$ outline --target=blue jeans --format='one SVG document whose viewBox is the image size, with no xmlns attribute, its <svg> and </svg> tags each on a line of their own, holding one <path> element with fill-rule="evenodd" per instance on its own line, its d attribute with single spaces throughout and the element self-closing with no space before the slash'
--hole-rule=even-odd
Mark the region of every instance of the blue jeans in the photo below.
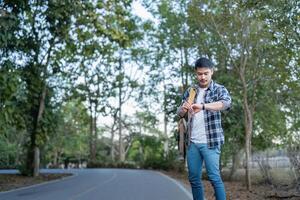
<svg viewBox="0 0 300 200">
<path fill-rule="evenodd" d="M 220 146 L 215 147 L 211 149 L 207 148 L 207 144 L 196 144 L 191 142 L 188 148 L 187 156 L 187 160 L 189 176 L 189 181 L 191 185 L 192 189 L 193 197 L 194 200 L 203 200 L 205 195 L 204 194 L 203 186 L 201 181 L 202 173 L 202 167 L 204 161 L 205 166 L 208 177 L 214 189 L 216 200 L 226 200 L 226 195 L 224 185 L 220 175 L 219 165 L 220 153 Z"/>
</svg>

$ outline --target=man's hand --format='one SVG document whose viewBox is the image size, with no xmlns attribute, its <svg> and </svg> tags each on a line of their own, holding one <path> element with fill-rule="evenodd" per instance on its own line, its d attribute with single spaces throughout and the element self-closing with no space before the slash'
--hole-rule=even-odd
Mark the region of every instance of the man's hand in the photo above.
<svg viewBox="0 0 300 200">
<path fill-rule="evenodd" d="M 188 102 L 184 102 L 183 106 L 182 104 L 182 108 L 183 108 L 185 112 L 189 110 L 191 107 L 191 106 Z"/>
<path fill-rule="evenodd" d="M 194 113 L 196 113 L 202 110 L 203 108 L 203 104 L 193 104 L 191 105 L 191 109 L 192 109 Z"/>
</svg>

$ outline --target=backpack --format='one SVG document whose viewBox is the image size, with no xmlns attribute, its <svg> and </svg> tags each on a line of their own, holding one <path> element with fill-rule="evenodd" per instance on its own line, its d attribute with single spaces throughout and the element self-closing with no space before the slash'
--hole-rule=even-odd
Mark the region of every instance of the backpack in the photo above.
<svg viewBox="0 0 300 200">
<path fill-rule="evenodd" d="M 187 121 L 185 117 L 179 119 L 178 124 L 177 131 L 178 129 L 178 147 L 180 158 L 181 156 L 184 160 L 186 156 L 186 147 L 187 129 Z M 192 87 L 191 87 L 189 91 L 189 96 L 187 102 L 193 105 L 196 94 L 196 89 Z"/>
</svg>

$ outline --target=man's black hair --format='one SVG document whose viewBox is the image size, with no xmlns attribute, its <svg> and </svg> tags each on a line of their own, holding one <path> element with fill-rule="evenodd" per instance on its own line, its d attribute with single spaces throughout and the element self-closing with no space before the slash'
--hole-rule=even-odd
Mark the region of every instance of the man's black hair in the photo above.
<svg viewBox="0 0 300 200">
<path fill-rule="evenodd" d="M 208 68 L 213 69 L 213 67 L 214 67 L 212 62 L 208 59 L 204 57 L 202 57 L 198 59 L 195 63 L 195 65 L 194 69 L 196 70 L 198 68 Z"/>
</svg>

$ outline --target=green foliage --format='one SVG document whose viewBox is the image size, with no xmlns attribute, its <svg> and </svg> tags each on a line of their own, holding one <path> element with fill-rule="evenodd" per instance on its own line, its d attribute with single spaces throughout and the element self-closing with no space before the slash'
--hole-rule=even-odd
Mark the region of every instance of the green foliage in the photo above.
<svg viewBox="0 0 300 200">
<path fill-rule="evenodd" d="M 8 169 L 15 168 L 16 166 L 15 159 L 16 161 L 16 147 L 14 143 L 8 141 L 8 140 L 4 135 L 0 135 L 0 152 L 2 152 L 0 156 L 0 169 Z"/>
<path fill-rule="evenodd" d="M 1 58 L 1 77 L 5 83 L 1 85 L 1 89 L 6 91 L 4 98 L 8 98 L 6 104 L 15 106 L 12 108 L 9 106 L 2 107 L 2 99 L 1 102 L 1 111 L 3 108 L 7 119 L 8 125 L 15 127 L 22 133 L 22 141 L 17 140 L 17 145 L 24 145 L 27 149 L 27 158 L 22 167 L 27 168 L 24 172 L 32 171 L 33 153 L 32 149 L 36 146 L 43 146 L 48 139 L 48 135 L 55 125 L 52 120 L 53 112 L 52 102 L 50 100 L 53 94 L 48 82 L 52 72 L 50 63 L 55 62 L 53 58 L 55 54 L 61 47 L 70 26 L 70 18 L 73 11 L 71 3 L 63 3 L 63 6 L 53 2 L 41 2 L 37 4 L 33 2 L 16 2 L 12 4 L 8 3 L 3 3 L 5 15 L 1 19 L 1 26 L 4 26 L 4 30 L 10 31 L 17 37 L 12 37 L 4 31 L 3 37 L 4 45 L 1 45 L 1 52 L 5 56 Z M 45 99 L 41 97 L 45 94 Z M 4 120 L 0 120 L 1 125 Z"/>
<path fill-rule="evenodd" d="M 164 153 L 162 132 L 159 127 L 160 115 L 165 114 L 165 119 L 172 131 L 176 125 L 176 110 L 181 100 L 181 95 L 188 85 L 194 83 L 192 63 L 198 56 L 206 56 L 212 59 L 216 65 L 214 79 L 228 88 L 233 100 L 232 109 L 223 115 L 226 142 L 223 148 L 222 163 L 225 167 L 232 155 L 242 149 L 245 141 L 244 132 L 245 127 L 243 107 L 243 84 L 240 76 L 244 71 L 247 98 L 253 111 L 253 124 L 252 151 L 263 150 L 271 146 L 299 146 L 300 109 L 299 60 L 299 31 L 299 1 L 230 1 L 226 0 L 214 1 L 195 0 L 191 1 L 177 1 L 143 2 L 159 22 L 144 21 L 131 14 L 131 1 L 74 1 L 4 1 L 0 3 L 0 152 L 4 152 L 0 158 L 0 167 L 11 167 L 19 163 L 23 173 L 31 173 L 22 159 L 26 157 L 26 147 L 29 151 L 34 146 L 40 146 L 43 165 L 52 162 L 62 163 L 66 158 L 87 159 L 89 152 L 89 136 L 91 117 L 108 116 L 117 119 L 118 113 L 122 112 L 120 117 L 125 145 L 131 145 L 127 158 L 131 163 L 109 163 L 108 154 L 115 144 L 105 137 L 118 129 L 113 126 L 102 131 L 102 120 L 96 128 L 99 134 L 95 141 L 97 145 L 97 158 L 100 162 L 88 164 L 91 166 L 134 167 L 138 166 L 155 169 L 170 169 L 178 164 L 175 161 L 174 144 L 170 145 L 171 151 L 170 156 L 164 159 Z M 128 100 L 135 100 L 139 110 L 134 117 L 123 114 L 122 108 Z M 44 87 L 46 89 L 45 108 L 40 121 L 37 120 Z M 132 76 L 135 67 L 146 74 L 139 77 Z M 240 67 L 244 57 L 248 58 L 243 72 Z M 116 105 L 116 99 L 120 98 L 120 104 Z"/>
<path fill-rule="evenodd" d="M 175 171 L 181 172 L 185 169 L 181 162 L 177 161 L 176 160 L 177 156 L 177 152 L 172 150 L 166 158 L 164 157 L 163 146 L 163 140 L 153 136 L 141 136 L 135 138 L 131 147 L 128 154 L 128 160 L 134 162 L 139 168 L 148 169 L 172 170 L 177 170 Z"/>
<path fill-rule="evenodd" d="M 238 152 L 242 149 L 245 142 L 244 129 L 243 131 L 244 124 L 243 117 L 241 105 L 237 102 L 234 102 L 230 111 L 222 116 L 222 122 L 225 134 L 225 144 L 222 148 L 222 154 L 221 158 L 222 162 L 222 166 L 226 167 L 227 163 L 231 161 L 232 157 L 232 155 Z"/>
<path fill-rule="evenodd" d="M 27 167 L 25 163 L 21 163 L 23 164 L 19 164 L 16 168 L 20 173 L 21 175 L 26 176 L 32 176 L 33 175 L 32 170 L 31 170 Z"/>
<path fill-rule="evenodd" d="M 25 101 L 23 87 L 24 86 L 20 80 L 20 73 L 18 69 L 14 69 L 14 64 L 9 61 L 5 61 L 0 69 L 0 86 L 1 84 L 0 91 L 0 120 L 0 133 L 5 134 L 9 127 L 13 126 L 19 129 L 24 128 L 24 119 L 22 115 L 22 106 Z"/>
<path fill-rule="evenodd" d="M 293 77 L 293 65 L 290 64 L 291 52 L 285 50 L 283 46 L 291 43 L 288 41 L 281 41 L 280 44 L 274 46 L 278 41 L 278 34 L 276 25 L 268 22 L 278 20 L 278 14 L 287 20 L 288 25 L 294 17 L 287 16 L 284 10 L 294 4 L 292 2 L 280 8 L 276 5 L 269 2 L 251 4 L 251 2 L 227 1 L 212 2 L 195 0 L 190 3 L 188 12 L 189 22 L 189 26 L 195 38 L 201 38 L 203 39 L 195 43 L 201 54 L 207 55 L 213 59 L 217 65 L 215 73 L 215 79 L 225 85 L 229 90 L 233 98 L 233 108 L 228 116 L 225 120 L 225 134 L 228 145 L 243 145 L 242 133 L 245 126 L 244 121 L 244 115 L 242 111 L 244 102 L 241 77 L 244 72 L 246 82 L 247 98 L 249 105 L 254 112 L 253 133 L 253 142 L 254 150 L 264 149 L 273 145 L 278 138 L 286 133 L 286 127 L 287 127 L 285 114 L 286 110 L 280 108 L 287 103 L 284 99 L 279 97 L 288 91 L 280 88 L 287 86 L 288 77 Z M 240 68 L 243 65 L 242 60 L 247 61 L 244 69 Z M 291 16 L 298 12 L 294 10 Z M 232 149 L 240 149 L 241 147 Z"/>
<path fill-rule="evenodd" d="M 162 157 L 163 153 L 163 148 L 162 150 L 163 145 L 162 141 L 158 138 L 153 136 L 141 136 L 139 137 L 135 137 L 133 141 L 133 143 L 129 151 L 128 156 L 128 160 L 131 160 L 135 162 L 141 163 L 147 160 L 152 158 L 154 159 Z"/>
<path fill-rule="evenodd" d="M 82 103 L 78 100 L 75 100 L 68 102 L 63 106 L 58 109 L 51 120 L 51 123 L 55 124 L 51 130 L 48 136 L 47 146 L 43 149 L 46 158 L 45 161 L 59 164 L 59 160 L 61 162 L 68 157 L 74 157 L 80 159 L 87 159 L 88 141 L 89 117 L 87 113 L 87 110 Z M 59 155 L 55 158 L 58 160 L 54 160 L 56 155 Z"/>
</svg>

